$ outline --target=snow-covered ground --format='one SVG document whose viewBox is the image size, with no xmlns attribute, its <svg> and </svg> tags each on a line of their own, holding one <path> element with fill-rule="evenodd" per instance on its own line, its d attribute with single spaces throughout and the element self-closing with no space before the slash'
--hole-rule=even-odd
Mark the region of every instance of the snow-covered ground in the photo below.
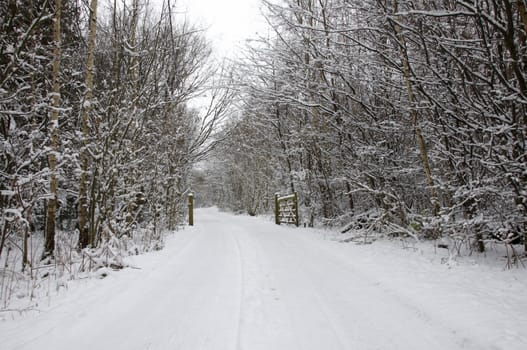
<svg viewBox="0 0 527 350">
<path fill-rule="evenodd" d="M 213 209 L 200 209 L 195 214 L 195 226 L 169 236 L 165 250 L 129 258 L 129 263 L 136 267 L 109 273 L 109 277 L 71 282 L 68 288 L 45 300 L 41 300 L 37 312 L 28 312 L 18 316 L 8 313 L 0 314 L 0 349 L 100 349 L 218 350 L 335 349 L 527 349 L 527 268 L 504 270 L 504 261 L 474 256 L 455 261 L 446 259 L 447 250 L 436 251 L 427 244 L 410 247 L 398 242 L 379 242 L 369 245 L 339 243 L 334 233 L 275 225 L 265 219 L 225 214 Z"/>
</svg>

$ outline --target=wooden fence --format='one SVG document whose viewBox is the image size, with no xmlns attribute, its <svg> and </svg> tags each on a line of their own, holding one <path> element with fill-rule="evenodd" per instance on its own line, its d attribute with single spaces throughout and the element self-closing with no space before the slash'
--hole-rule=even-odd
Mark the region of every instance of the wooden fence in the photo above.
<svg viewBox="0 0 527 350">
<path fill-rule="evenodd" d="M 278 226 L 282 223 L 289 224 L 294 224 L 298 227 L 299 226 L 298 203 L 297 193 L 295 192 L 292 194 L 280 197 L 280 194 L 275 194 L 275 222 Z"/>
</svg>

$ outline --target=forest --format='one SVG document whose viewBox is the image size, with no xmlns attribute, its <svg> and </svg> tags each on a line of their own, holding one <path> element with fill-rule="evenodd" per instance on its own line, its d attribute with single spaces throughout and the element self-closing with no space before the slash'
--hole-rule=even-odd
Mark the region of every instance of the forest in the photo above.
<svg viewBox="0 0 527 350">
<path fill-rule="evenodd" d="M 310 226 L 321 224 L 347 230 L 361 228 L 372 234 L 453 240 L 473 251 L 484 252 L 488 242 L 525 243 L 527 225 L 526 80 L 526 40 L 527 20 L 525 1 L 479 0 L 469 1 L 435 0 L 288 0 L 279 2 L 264 1 L 264 12 L 272 30 L 268 37 L 251 40 L 233 72 L 239 114 L 229 120 L 228 137 L 213 152 L 209 163 L 197 172 L 196 185 L 201 184 L 209 202 L 254 215 L 272 211 L 274 193 L 299 193 L 302 222 Z"/>
<path fill-rule="evenodd" d="M 218 61 L 204 30 L 178 14 L 177 0 L 165 0 L 156 6 L 147 0 L 3 0 L 0 4 L 0 251 L 1 307 L 7 306 L 18 283 L 32 285 L 49 276 L 72 278 L 100 267 L 123 268 L 122 256 L 163 248 L 164 233 L 178 229 L 185 221 L 186 197 L 192 190 L 199 204 L 252 215 L 269 215 L 273 210 L 275 193 L 298 193 L 301 225 L 331 227 L 343 231 L 360 229 L 364 235 L 445 241 L 450 249 L 484 252 L 491 242 L 510 246 L 517 255 L 524 255 L 527 247 L 527 18 L 526 0 L 302 0 L 262 1 L 262 12 L 270 27 L 269 33 L 249 40 L 235 60 Z"/>
</svg>

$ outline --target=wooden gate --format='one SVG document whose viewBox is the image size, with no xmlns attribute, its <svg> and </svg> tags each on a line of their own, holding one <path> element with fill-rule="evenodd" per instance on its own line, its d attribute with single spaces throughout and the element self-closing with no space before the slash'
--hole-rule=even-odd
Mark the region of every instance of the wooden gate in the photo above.
<svg viewBox="0 0 527 350">
<path fill-rule="evenodd" d="M 291 224 L 295 224 L 298 228 L 299 224 L 298 205 L 297 193 L 295 192 L 292 194 L 280 197 L 280 194 L 275 194 L 275 222 L 278 226 L 282 223 Z"/>
</svg>

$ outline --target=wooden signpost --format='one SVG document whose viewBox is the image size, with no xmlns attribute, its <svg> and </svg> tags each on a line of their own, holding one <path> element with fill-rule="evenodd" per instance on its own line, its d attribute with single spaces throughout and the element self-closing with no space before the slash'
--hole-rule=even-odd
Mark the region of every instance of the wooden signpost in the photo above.
<svg viewBox="0 0 527 350">
<path fill-rule="evenodd" d="M 299 226 L 298 203 L 297 193 L 295 192 L 292 194 L 280 197 L 280 194 L 275 194 L 275 222 L 278 226 L 282 223 L 290 224 L 294 224 L 298 227 Z"/>
<path fill-rule="evenodd" d="M 188 222 L 189 226 L 193 226 L 193 205 L 194 207 L 193 199 L 193 195 L 191 192 L 188 196 Z"/>
</svg>

